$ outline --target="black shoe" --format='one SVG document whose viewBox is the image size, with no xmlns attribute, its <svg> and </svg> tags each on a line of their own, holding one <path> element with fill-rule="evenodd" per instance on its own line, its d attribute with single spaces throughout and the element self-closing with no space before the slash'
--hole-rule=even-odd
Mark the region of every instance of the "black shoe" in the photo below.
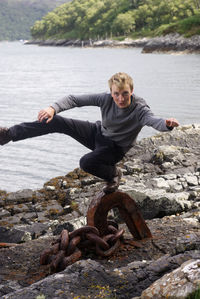
<svg viewBox="0 0 200 299">
<path fill-rule="evenodd" d="M 120 169 L 117 168 L 116 170 L 116 174 L 114 178 L 113 177 L 112 181 L 108 182 L 107 183 L 105 187 L 103 188 L 103 192 L 107 194 L 109 193 L 113 193 L 114 192 L 118 189 L 121 177 L 122 177 L 122 173 Z"/>
<path fill-rule="evenodd" d="M 0 145 L 3 145 L 11 141 L 11 136 L 10 138 L 8 131 L 9 133 L 9 129 L 7 128 L 0 127 Z"/>
</svg>

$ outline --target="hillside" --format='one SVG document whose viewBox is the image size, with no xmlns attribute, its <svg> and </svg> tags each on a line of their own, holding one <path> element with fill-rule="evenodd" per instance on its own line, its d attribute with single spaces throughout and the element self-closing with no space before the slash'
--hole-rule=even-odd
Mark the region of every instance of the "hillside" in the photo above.
<svg viewBox="0 0 200 299">
<path fill-rule="evenodd" d="M 36 39 L 88 39 L 123 38 L 126 36 L 132 37 L 143 36 L 154 36 L 156 32 L 161 33 L 170 25 L 170 31 L 177 26 L 173 27 L 173 24 L 177 24 L 181 21 L 188 18 L 193 21 L 192 17 L 198 15 L 200 8 L 200 0 L 114 0 L 74 0 L 57 8 L 43 17 L 41 21 L 37 21 L 31 29 L 32 37 Z M 200 30 L 199 17 L 197 17 L 197 22 L 195 18 L 195 29 L 191 34 L 199 34 Z M 183 34 L 187 33 L 188 28 L 186 27 Z M 194 26 L 190 23 L 190 28 Z"/>
<path fill-rule="evenodd" d="M 7 40 L 30 39 L 30 27 L 34 24 L 36 20 L 39 20 L 50 11 L 56 7 L 70 0 L 41 0 L 43 1 L 37 0 L 1 0 L 0 19 L 0 40 Z"/>
</svg>

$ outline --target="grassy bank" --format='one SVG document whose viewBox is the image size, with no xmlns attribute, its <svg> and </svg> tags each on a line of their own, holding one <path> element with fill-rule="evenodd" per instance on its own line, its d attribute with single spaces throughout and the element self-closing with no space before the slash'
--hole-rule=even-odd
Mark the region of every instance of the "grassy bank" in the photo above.
<svg viewBox="0 0 200 299">
<path fill-rule="evenodd" d="M 188 38 L 195 35 L 200 35 L 200 14 L 196 14 L 196 15 L 183 19 L 183 20 L 168 24 L 164 24 L 154 30 L 150 30 L 149 28 L 142 28 L 142 30 L 135 32 L 128 36 L 130 38 L 134 39 L 146 37 L 150 37 L 163 36 L 172 33 L 178 33 Z M 113 39 L 122 41 L 123 40 L 128 37 L 126 36 L 119 36 L 117 37 L 113 37 Z"/>
<path fill-rule="evenodd" d="M 172 23 L 168 25 L 163 25 L 154 31 L 153 35 L 156 36 L 165 35 L 167 34 L 176 32 L 186 37 L 190 37 L 194 35 L 200 35 L 200 14 L 198 14 L 193 16 L 192 16 L 180 21 L 176 22 L 177 23 Z"/>
</svg>

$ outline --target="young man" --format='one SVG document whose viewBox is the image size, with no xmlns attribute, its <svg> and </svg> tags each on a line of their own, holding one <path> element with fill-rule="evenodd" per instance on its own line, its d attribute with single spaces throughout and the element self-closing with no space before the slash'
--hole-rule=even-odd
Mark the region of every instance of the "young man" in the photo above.
<svg viewBox="0 0 200 299">
<path fill-rule="evenodd" d="M 120 161 L 128 150 L 133 146 L 139 133 L 143 126 L 150 126 L 159 131 L 168 131 L 179 125 L 178 121 L 174 118 L 164 119 L 155 117 L 146 103 L 143 99 L 133 94 L 133 81 L 131 77 L 125 73 L 119 72 L 111 77 L 109 80 L 110 93 L 105 93 L 77 96 L 69 95 L 45 109 L 41 110 L 38 115 L 38 121 L 27 123 L 22 123 L 9 128 L 0 128 L 0 144 L 3 145 L 11 141 L 16 141 L 43 135 L 50 133 L 63 133 L 70 136 L 91 150 L 91 152 L 83 156 L 80 160 L 80 166 L 83 170 L 96 176 L 106 181 L 106 186 L 103 188 L 105 193 L 114 192 L 118 188 L 121 176 L 120 170 L 116 168 L 116 163 Z M 57 115 L 59 112 L 80 106 L 99 106 L 101 110 L 102 120 L 95 123 L 84 121 L 65 118 Z"/>
</svg>

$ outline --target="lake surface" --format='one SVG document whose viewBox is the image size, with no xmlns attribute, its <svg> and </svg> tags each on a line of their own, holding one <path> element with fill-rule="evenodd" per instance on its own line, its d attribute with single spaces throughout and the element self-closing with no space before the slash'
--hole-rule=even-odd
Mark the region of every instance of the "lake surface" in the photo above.
<svg viewBox="0 0 200 299">
<path fill-rule="evenodd" d="M 117 49 L 101 48 L 97 49 L 53 47 L 41 47 L 34 45 L 24 45 L 19 42 L 0 42 L 0 126 L 8 127 L 21 122 L 36 120 L 39 110 L 48 106 L 55 101 L 68 94 L 83 94 L 109 91 L 107 81 L 115 73 L 121 71 L 127 72 L 133 77 L 135 86 L 135 94 L 145 98 L 155 115 L 165 118 L 175 117 L 183 124 L 199 123 L 200 99 L 200 55 L 141 54 L 141 48 L 125 49 Z M 59 134 L 53 134 L 8 144 L 0 148 L 0 190 L 13 191 L 26 188 L 37 189 L 43 186 L 44 182 L 54 177 L 66 174 L 70 171 L 79 166 L 79 158 L 89 151 L 70 137 Z M 100 119 L 99 107 L 85 107 L 64 111 L 61 115 L 68 117 L 92 121 Z M 139 139 L 155 134 L 155 130 L 145 127 L 140 134 Z"/>
</svg>

